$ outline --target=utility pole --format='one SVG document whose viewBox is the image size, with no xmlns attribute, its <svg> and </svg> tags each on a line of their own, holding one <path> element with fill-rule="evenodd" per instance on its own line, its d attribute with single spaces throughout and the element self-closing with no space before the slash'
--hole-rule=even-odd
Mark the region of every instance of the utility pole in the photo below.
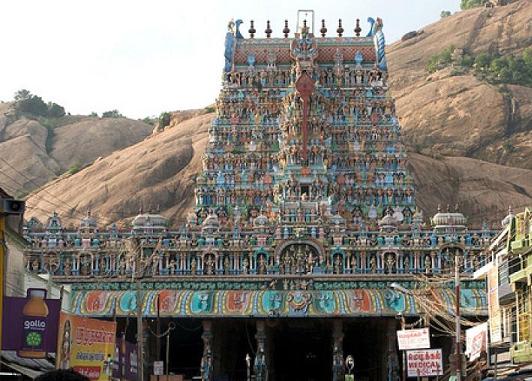
<svg viewBox="0 0 532 381">
<path fill-rule="evenodd" d="M 460 307 L 460 267 L 459 260 L 458 251 L 459 250 L 455 249 L 455 296 L 456 300 L 455 325 L 455 354 L 456 376 L 457 381 L 462 381 L 462 365 L 461 342 Z"/>
<path fill-rule="evenodd" d="M 156 332 L 156 356 L 158 361 L 162 360 L 161 359 L 161 335 L 160 314 L 160 298 L 158 293 L 156 298 L 157 306 L 157 311 Z M 157 377 L 158 381 L 159 379 L 159 374 Z"/>
<path fill-rule="evenodd" d="M 402 381 L 407 381 L 407 367 L 406 354 L 406 350 L 402 350 Z M 405 318 L 403 314 L 401 314 L 400 317 L 401 330 L 405 330 L 406 328 L 406 323 Z"/>
<path fill-rule="evenodd" d="M 139 381 L 144 381 L 144 362 L 143 349 L 144 337 L 143 333 L 142 312 L 142 301 L 143 297 L 141 287 L 141 281 L 139 275 L 136 280 L 137 292 L 137 347 L 137 372 Z"/>
</svg>

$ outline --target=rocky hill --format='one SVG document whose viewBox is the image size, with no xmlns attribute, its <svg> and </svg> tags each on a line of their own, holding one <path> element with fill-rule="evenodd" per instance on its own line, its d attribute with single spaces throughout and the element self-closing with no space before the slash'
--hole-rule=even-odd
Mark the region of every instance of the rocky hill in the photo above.
<svg viewBox="0 0 532 381">
<path fill-rule="evenodd" d="M 532 3 L 522 0 L 507 6 L 490 9 L 480 8 L 458 13 L 429 26 L 418 32 L 416 37 L 391 45 L 388 49 L 392 89 L 403 128 L 405 144 L 411 149 L 409 164 L 418 188 L 418 205 L 428 215 L 435 213 L 438 204 L 459 204 L 475 226 L 483 220 L 499 223 L 510 204 L 517 210 L 532 204 L 532 111 L 530 87 L 490 83 L 469 70 L 458 71 L 452 65 L 432 73 L 428 72 L 426 66 L 432 56 L 452 45 L 472 55 L 487 51 L 495 51 L 502 55 L 518 54 L 531 43 Z M 125 220 L 135 215 L 139 209 L 159 209 L 161 213 L 175 221 L 181 219 L 193 204 L 194 179 L 201 167 L 201 155 L 207 142 L 207 131 L 214 114 L 192 113 L 183 121 L 174 115 L 169 127 L 145 140 L 100 159 L 78 173 L 55 180 L 28 198 L 29 215 L 44 219 L 52 208 L 48 202 L 61 200 L 66 202 L 58 211 L 74 222 L 90 208 L 105 223 Z"/>
<path fill-rule="evenodd" d="M 193 193 L 195 175 L 201 170 L 201 157 L 208 139 L 208 128 L 215 114 L 205 114 L 182 122 L 133 146 L 123 149 L 103 158 L 76 174 L 53 181 L 27 200 L 30 207 L 29 215 L 44 219 L 50 209 L 50 202 L 63 200 L 67 202 L 59 212 L 74 223 L 89 209 L 99 216 L 101 223 L 124 220 L 137 214 L 139 209 L 157 210 L 174 221 L 182 219 L 194 204 Z M 437 159 L 410 152 L 409 166 L 414 174 L 418 190 L 418 204 L 428 215 L 435 212 L 439 204 L 459 204 L 467 215 L 472 216 L 471 222 L 478 224 L 485 218 L 495 222 L 504 214 L 509 203 L 517 209 L 532 204 L 532 171 L 504 166 L 464 157 L 448 157 Z"/>
<path fill-rule="evenodd" d="M 532 88 L 513 84 L 494 84 L 482 79 L 470 69 L 464 69 L 458 62 L 463 54 L 473 58 L 483 53 L 498 56 L 517 56 L 532 45 L 532 1 L 522 0 L 506 6 L 493 8 L 482 7 L 464 11 L 443 19 L 416 32 L 415 37 L 392 44 L 387 50 L 392 93 L 396 100 L 397 110 L 403 127 L 404 141 L 412 150 L 432 155 L 461 156 L 476 158 L 495 163 L 532 169 Z M 431 74 L 426 69 L 429 59 L 452 46 L 457 56 L 452 64 Z"/>
<path fill-rule="evenodd" d="M 28 198 L 29 214 L 43 220 L 51 209 L 55 209 L 61 214 L 76 220 L 89 209 L 102 218 L 103 223 L 126 219 L 137 214 L 139 209 L 150 210 L 160 209 L 164 215 L 176 219 L 182 218 L 193 204 L 194 179 L 201 169 L 201 156 L 204 151 L 208 138 L 208 128 L 215 115 L 211 113 L 188 119 L 141 142 L 97 160 L 93 164 L 73 175 L 54 180 Z M 50 202 L 60 203 L 66 202 L 61 209 L 50 207 Z"/>
<path fill-rule="evenodd" d="M 20 196 L 29 192 L 68 171 L 75 172 L 92 162 L 99 157 L 106 156 L 115 151 L 139 142 L 151 134 L 153 127 L 143 122 L 124 118 L 103 118 L 84 116 L 66 116 L 58 118 L 31 118 L 26 116 L 16 117 L 11 103 L 0 103 L 0 183 L 13 194 Z"/>
</svg>

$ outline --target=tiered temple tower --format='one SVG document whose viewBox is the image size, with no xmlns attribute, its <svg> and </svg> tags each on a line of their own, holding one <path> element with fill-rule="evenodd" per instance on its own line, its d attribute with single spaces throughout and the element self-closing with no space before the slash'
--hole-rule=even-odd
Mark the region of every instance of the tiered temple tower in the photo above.
<svg viewBox="0 0 532 381">
<path fill-rule="evenodd" d="M 253 365 L 256 380 L 282 380 L 282 375 L 297 368 L 286 361 L 320 358 L 312 363 L 330 364 L 330 368 L 306 369 L 320 379 L 343 380 L 344 353 L 353 354 L 361 369 L 372 369 L 356 378 L 382 381 L 399 372 L 398 352 L 395 346 L 396 313 L 409 317 L 441 315 L 453 306 L 453 290 L 442 282 L 430 290 L 430 301 L 389 289 L 392 282 L 411 290 L 429 287 L 419 279 L 446 275 L 458 261 L 463 277 L 461 307 L 465 316 L 485 315 L 485 283 L 471 280 L 471 274 L 483 261 L 482 252 L 493 232 L 467 229 L 465 217 L 457 211 L 438 212 L 427 225 L 415 205 L 415 185 L 405 166 L 406 152 L 400 141 L 400 128 L 389 92 L 382 20 L 369 19 L 370 31 L 363 37 L 357 20 L 354 37 L 345 37 L 341 21 L 335 37 L 328 37 L 324 21 L 317 36 L 311 23 L 303 20 L 292 37 L 286 22 L 282 38 L 272 38 L 268 22 L 265 38 L 255 38 L 256 31 L 251 21 L 249 38 L 244 38 L 239 29 L 242 22 L 230 23 L 225 42 L 225 64 L 220 95 L 216 102 L 217 111 L 195 190 L 196 206 L 183 225 L 172 230 L 161 215 L 143 213 L 135 218 L 131 231 L 119 231 L 114 225 L 100 231 L 93 216 L 85 218 L 77 231 L 65 231 L 56 215 L 45 228 L 33 220 L 25 235 L 32 244 L 26 252 L 26 271 L 50 274 L 55 281 L 73 285 L 72 310 L 82 315 L 127 317 L 136 312 L 137 285 L 142 283 L 142 315 L 201 322 L 203 329 L 201 352 L 175 356 L 174 371 L 198 369 L 204 380 L 212 381 L 214 374 L 238 380 L 246 349 L 233 341 L 254 324 Z M 290 347 L 278 340 L 294 332 L 320 332 L 323 342 Z M 181 362 L 190 355 L 197 368 Z M 305 340 L 305 335 L 295 335 L 292 340 Z M 240 327 L 231 334 L 232 324 Z M 242 342 L 250 343 L 249 333 Z M 450 342 L 442 346 L 450 350 Z"/>
</svg>

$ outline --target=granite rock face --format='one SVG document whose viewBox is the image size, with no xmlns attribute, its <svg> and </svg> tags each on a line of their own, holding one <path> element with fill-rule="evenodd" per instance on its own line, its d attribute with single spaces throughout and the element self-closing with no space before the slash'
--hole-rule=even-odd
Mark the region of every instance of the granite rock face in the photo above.
<svg viewBox="0 0 532 381">
<path fill-rule="evenodd" d="M 451 46 L 466 51 L 473 56 L 480 53 L 507 55 L 517 55 L 532 44 L 532 3 L 528 1 L 518 1 L 506 6 L 491 8 L 477 8 L 455 14 L 423 28 L 423 33 L 411 39 L 394 43 L 387 50 L 392 94 L 396 98 L 397 111 L 403 130 L 403 139 L 410 149 L 430 155 L 465 156 L 500 164 L 532 169 L 532 88 L 516 85 L 491 84 L 475 77 L 471 71 L 462 72 L 449 67 L 431 74 L 426 69 L 426 64 L 432 56 Z"/>
</svg>

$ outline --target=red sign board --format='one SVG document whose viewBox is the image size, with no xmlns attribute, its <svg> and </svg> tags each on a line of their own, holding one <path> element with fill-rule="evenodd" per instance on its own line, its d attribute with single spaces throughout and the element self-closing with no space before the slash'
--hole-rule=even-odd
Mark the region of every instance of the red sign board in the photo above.
<svg viewBox="0 0 532 381">
<path fill-rule="evenodd" d="M 422 350 L 415 350 L 407 351 L 407 363 L 408 377 L 425 377 L 430 376 L 443 375 L 442 350 L 440 349 L 426 349 Z"/>
</svg>

